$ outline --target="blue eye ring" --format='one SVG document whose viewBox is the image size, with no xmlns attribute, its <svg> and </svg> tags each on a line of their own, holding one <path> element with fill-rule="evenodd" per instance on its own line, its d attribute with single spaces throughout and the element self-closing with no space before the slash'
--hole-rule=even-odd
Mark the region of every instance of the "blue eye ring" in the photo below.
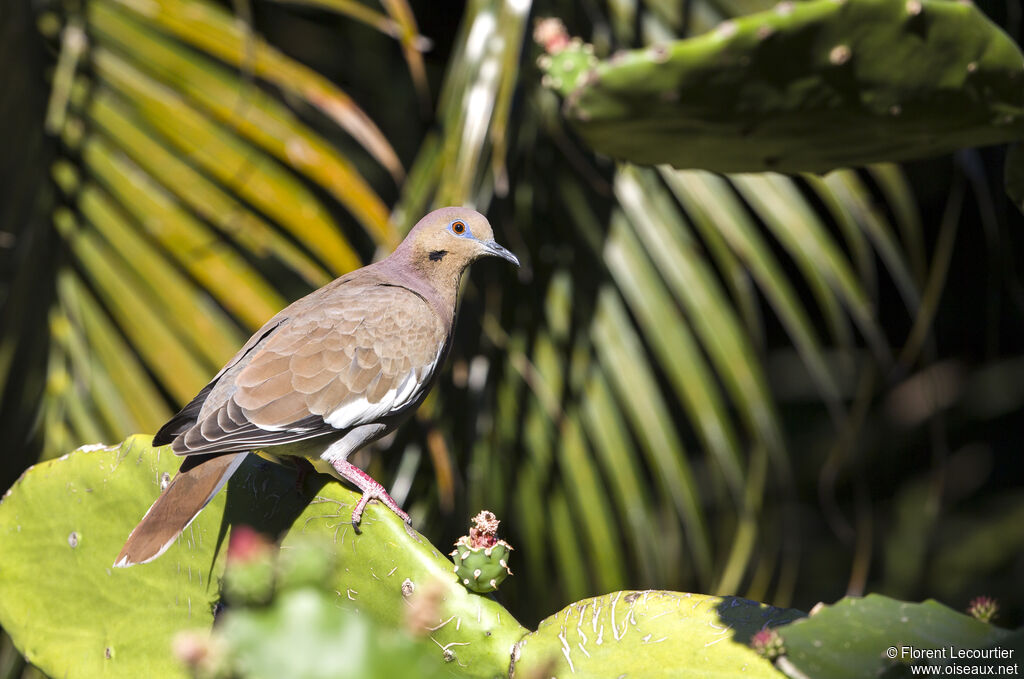
<svg viewBox="0 0 1024 679">
<path fill-rule="evenodd" d="M 468 228 L 465 222 L 461 220 L 454 220 L 449 226 L 452 233 L 458 236 L 464 236 L 468 235 Z"/>
</svg>

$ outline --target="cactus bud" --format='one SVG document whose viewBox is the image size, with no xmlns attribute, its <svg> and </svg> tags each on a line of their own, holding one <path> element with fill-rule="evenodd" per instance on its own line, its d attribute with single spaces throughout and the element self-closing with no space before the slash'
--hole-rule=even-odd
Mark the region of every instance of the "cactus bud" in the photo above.
<svg viewBox="0 0 1024 679">
<path fill-rule="evenodd" d="M 174 638 L 172 644 L 172 653 L 176 659 L 187 667 L 192 677 L 199 679 L 217 679 L 223 677 L 231 676 L 230 667 L 229 651 L 223 639 L 197 630 L 186 630 L 178 633 Z"/>
<path fill-rule="evenodd" d="M 998 612 L 998 603 L 996 599 L 988 596 L 979 596 L 971 600 L 967 609 L 969 615 L 982 622 L 989 623 L 993 621 Z"/>
<path fill-rule="evenodd" d="M 475 526 L 471 527 L 468 536 L 461 537 L 455 544 L 455 549 L 451 552 L 455 565 L 454 570 L 462 584 L 472 591 L 479 593 L 486 593 L 496 590 L 501 582 L 512 573 L 506 563 L 512 548 L 507 542 L 497 539 L 497 529 L 500 522 L 493 513 L 485 510 L 473 518 Z"/>
<path fill-rule="evenodd" d="M 224 595 L 231 604 L 260 604 L 268 602 L 274 589 L 274 573 L 275 567 L 272 544 L 269 540 L 249 526 L 241 525 L 233 528 L 230 539 L 227 556 L 227 567 L 223 587 Z"/>
<path fill-rule="evenodd" d="M 765 628 L 754 634 L 751 638 L 751 646 L 757 653 L 769 660 L 773 660 L 786 653 L 786 650 L 781 636 L 775 629 Z"/>
<path fill-rule="evenodd" d="M 565 26 L 560 19 L 554 18 L 543 18 L 536 21 L 533 36 L 535 41 L 549 54 L 557 54 L 569 46 L 570 40 Z"/>
</svg>

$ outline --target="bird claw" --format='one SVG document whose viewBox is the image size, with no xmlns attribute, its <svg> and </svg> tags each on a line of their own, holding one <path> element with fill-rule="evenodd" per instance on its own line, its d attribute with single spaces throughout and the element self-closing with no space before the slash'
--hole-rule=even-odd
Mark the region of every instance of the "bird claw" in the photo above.
<svg viewBox="0 0 1024 679">
<path fill-rule="evenodd" d="M 383 486 L 361 469 L 344 460 L 332 461 L 332 465 L 344 479 L 349 481 L 362 491 L 362 496 L 352 511 L 351 523 L 356 533 L 360 533 L 359 527 L 364 509 L 370 500 L 378 500 L 392 511 L 407 524 L 411 525 L 411 520 L 409 516 L 387 492 Z"/>
</svg>

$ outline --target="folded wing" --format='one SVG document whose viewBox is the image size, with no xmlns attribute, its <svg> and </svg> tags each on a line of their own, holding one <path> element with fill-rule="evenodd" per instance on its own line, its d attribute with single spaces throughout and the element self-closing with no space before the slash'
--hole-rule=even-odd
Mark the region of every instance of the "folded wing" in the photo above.
<svg viewBox="0 0 1024 679">
<path fill-rule="evenodd" d="M 404 412 L 416 405 L 422 398 L 444 353 L 446 328 L 432 308 L 417 293 L 391 285 L 377 285 L 341 291 L 337 297 L 280 326 L 237 370 L 226 373 L 215 402 L 204 407 L 196 423 L 174 441 L 173 450 L 179 454 L 230 452 L 285 444 L 343 430 Z"/>
</svg>

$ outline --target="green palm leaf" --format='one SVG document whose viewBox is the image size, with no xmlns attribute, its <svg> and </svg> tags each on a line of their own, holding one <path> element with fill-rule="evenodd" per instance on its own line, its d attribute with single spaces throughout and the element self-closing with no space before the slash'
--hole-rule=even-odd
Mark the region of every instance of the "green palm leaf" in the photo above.
<svg viewBox="0 0 1024 679">
<path fill-rule="evenodd" d="M 274 96 L 220 63 L 227 62 L 306 100 L 337 121 L 397 178 L 403 171 L 390 145 L 373 123 L 335 85 L 246 32 L 220 8 L 203 2 L 170 0 L 147 6 L 99 0 L 87 4 L 83 26 L 90 38 L 84 50 L 65 40 L 64 56 L 54 81 L 50 121 L 58 124 L 70 157 L 54 166 L 53 174 L 68 206 L 54 212 L 53 226 L 67 245 L 72 264 L 59 275 L 59 310 L 51 318 L 50 393 L 46 418 L 46 454 L 59 454 L 67 443 L 117 439 L 133 431 L 155 431 L 175 407 L 188 401 L 251 332 L 289 301 L 279 288 L 315 286 L 362 263 L 347 234 L 309 187 L 317 184 L 348 208 L 372 240 L 389 247 L 398 241 L 383 202 L 345 157 Z M 82 35 L 72 16 L 64 35 Z"/>
<path fill-rule="evenodd" d="M 300 97 L 319 109 L 347 131 L 399 179 L 403 173 L 401 165 L 389 143 L 369 117 L 344 93 L 325 78 L 284 55 L 257 37 L 220 7 L 204 0 L 159 0 L 154 4 L 140 5 L 129 0 L 109 0 L 135 13 L 141 18 L 192 46 L 271 83 L 284 91 Z M 222 81 L 229 93 L 236 85 Z M 383 222 L 374 222 L 376 228 L 384 228 Z M 93 6 L 103 7 L 101 3 L 89 3 Z"/>
<path fill-rule="evenodd" d="M 879 328 L 872 295 L 876 251 L 911 305 L 916 304 L 917 286 L 890 225 L 871 206 L 867 188 L 857 174 L 847 172 L 807 182 L 829 207 L 847 251 L 796 180 L 777 176 L 739 176 L 725 180 L 698 172 L 650 171 L 624 166 L 609 178 L 607 167 L 567 148 L 573 144 L 543 106 L 529 104 L 514 112 L 522 155 L 547 146 L 564 149 L 566 155 L 547 161 L 543 177 L 592 172 L 582 184 L 559 177 L 560 197 L 570 204 L 556 206 L 526 154 L 509 159 L 508 193 L 515 205 L 497 204 L 491 211 L 534 227 L 524 235 L 532 243 L 563 243 L 576 249 L 570 270 L 533 261 L 533 274 L 549 296 L 563 276 L 572 275 L 572 317 L 593 322 L 566 322 L 571 335 L 557 342 L 548 334 L 552 319 L 539 316 L 520 363 L 537 368 L 524 386 L 516 371 L 507 372 L 498 393 L 521 393 L 527 403 L 496 411 L 522 423 L 522 439 L 507 435 L 500 451 L 526 455 L 517 468 L 483 461 L 485 453 L 475 454 L 468 492 L 500 513 L 510 511 L 523 523 L 520 538 L 530 555 L 548 546 L 540 515 L 547 506 L 552 522 L 579 527 L 576 548 L 599 560 L 609 584 L 628 571 L 634 579 L 665 572 L 636 533 L 638 524 L 657 525 L 666 510 L 678 519 L 661 532 L 661 550 L 711 586 L 734 592 L 746 580 L 764 525 L 757 515 L 771 478 L 790 483 L 788 448 L 759 351 L 760 322 L 751 279 L 774 307 L 837 423 L 845 418 L 840 380 L 797 287 L 808 288 L 819 302 L 839 347 L 854 347 L 853 322 L 881 360 L 889 360 L 888 345 Z M 474 51 L 482 35 L 497 45 L 519 44 L 520 24 L 495 20 L 505 11 L 501 3 L 474 3 L 464 18 L 440 103 L 439 118 L 448 122 L 437 141 L 429 141 L 414 164 L 402 209 L 455 199 L 482 206 L 493 205 L 504 180 L 501 172 L 479 160 L 505 148 L 482 146 L 483 131 L 504 124 L 496 113 L 504 104 L 494 76 L 464 55 L 501 58 Z M 914 233 L 912 213 L 892 171 L 884 175 L 905 235 Z M 518 500 L 512 505 L 507 494 L 476 491 L 472 485 L 498 473 L 513 474 Z M 697 483 L 682 443 L 695 438 L 710 457 Z M 581 573 L 563 563 L 554 567 L 561 577 L 586 578 L 588 594 L 600 592 L 600 573 Z M 794 282 L 764 234 L 764 226 L 804 275 Z M 532 555 L 528 567 L 534 589 L 547 561 Z M 546 229 L 563 209 L 574 215 L 567 229 Z M 602 176 L 614 186 L 613 201 L 591 180 Z M 580 361 L 592 365 L 579 385 L 571 377 Z M 536 73 L 524 69 L 519 87 L 536 87 Z M 591 446 L 583 445 L 576 435 L 578 411 Z M 558 582 L 551 591 L 581 591 L 579 583 Z M 673 18 L 658 10 L 658 30 L 668 30 Z M 623 6 L 613 25 L 636 12 Z M 766 476 L 765 460 L 773 460 L 774 476 Z M 552 557 L 565 561 L 565 544 Z M 712 584 L 713 563 L 723 570 Z M 581 171 L 581 158 L 594 169 Z M 679 571 L 679 582 L 693 576 Z"/>
</svg>

